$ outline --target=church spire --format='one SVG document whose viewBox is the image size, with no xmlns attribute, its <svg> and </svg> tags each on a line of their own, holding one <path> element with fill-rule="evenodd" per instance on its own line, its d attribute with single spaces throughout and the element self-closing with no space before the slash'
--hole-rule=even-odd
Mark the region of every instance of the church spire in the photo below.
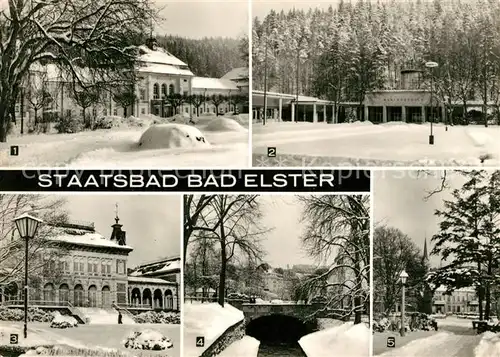
<svg viewBox="0 0 500 357">
<path fill-rule="evenodd" d="M 119 223 L 118 210 L 118 203 L 116 203 L 115 206 L 115 221 L 117 225 Z"/>
<path fill-rule="evenodd" d="M 423 254 L 423 258 L 422 256 L 423 261 L 427 262 L 429 260 L 428 256 L 427 243 L 427 238 L 425 237 L 424 243 Z"/>
</svg>

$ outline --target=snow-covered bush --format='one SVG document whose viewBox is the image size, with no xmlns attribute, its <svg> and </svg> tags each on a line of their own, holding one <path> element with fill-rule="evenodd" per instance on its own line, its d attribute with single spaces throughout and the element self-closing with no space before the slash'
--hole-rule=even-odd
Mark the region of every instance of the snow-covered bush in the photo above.
<svg viewBox="0 0 500 357">
<path fill-rule="evenodd" d="M 162 149 L 183 148 L 206 147 L 210 145 L 200 130 L 192 126 L 181 124 L 162 124 L 158 125 L 154 125 L 148 128 L 142 135 L 139 141 L 139 146 L 144 149 Z"/>
<path fill-rule="evenodd" d="M 209 122 L 207 126 L 203 129 L 209 131 L 215 131 L 219 132 L 224 131 L 234 131 L 238 132 L 245 131 L 247 130 L 235 120 L 223 117 L 217 117 Z"/>
<path fill-rule="evenodd" d="M 100 129 L 111 129 L 113 126 L 113 119 L 110 117 L 106 116 L 103 116 L 96 118 L 93 129 L 95 130 Z"/>
<path fill-rule="evenodd" d="M 74 116 L 70 115 L 65 115 L 59 118 L 57 122 L 54 127 L 57 131 L 59 133 L 75 133 L 81 131 L 83 127 L 83 124 L 80 118 Z"/>
<path fill-rule="evenodd" d="M 160 311 L 162 312 L 147 311 L 149 312 L 144 312 L 134 316 L 135 323 L 148 323 L 169 324 L 180 324 L 180 312 L 166 312 Z"/>
<path fill-rule="evenodd" d="M 160 332 L 153 330 L 148 329 L 141 331 L 135 331 L 130 334 L 123 342 L 124 346 L 131 349 L 154 350 L 164 350 L 173 347 L 173 344 L 170 339 L 164 336 Z"/>
<path fill-rule="evenodd" d="M 5 307 L 0 307 L 0 321 L 24 321 L 24 311 L 21 309 L 13 309 Z M 32 307 L 28 309 L 28 321 L 33 322 L 51 322 L 54 316 L 50 313 L 40 309 Z"/>
<path fill-rule="evenodd" d="M 78 323 L 76 319 L 71 316 L 61 315 L 59 314 L 55 316 L 50 325 L 51 328 L 57 328 L 62 329 L 76 327 L 78 326 Z"/>
</svg>

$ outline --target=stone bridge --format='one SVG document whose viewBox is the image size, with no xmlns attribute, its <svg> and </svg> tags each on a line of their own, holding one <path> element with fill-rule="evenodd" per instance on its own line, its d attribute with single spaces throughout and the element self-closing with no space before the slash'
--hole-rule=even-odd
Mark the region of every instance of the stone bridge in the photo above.
<svg viewBox="0 0 500 357">
<path fill-rule="evenodd" d="M 273 304 L 272 303 L 266 304 L 257 304 L 245 303 L 240 306 L 235 306 L 243 311 L 247 323 L 258 318 L 274 315 L 282 315 L 292 317 L 302 321 L 308 320 L 316 313 L 315 317 L 327 317 L 328 313 L 327 311 L 317 312 L 325 307 L 323 304 L 297 304 L 293 303 Z"/>
</svg>

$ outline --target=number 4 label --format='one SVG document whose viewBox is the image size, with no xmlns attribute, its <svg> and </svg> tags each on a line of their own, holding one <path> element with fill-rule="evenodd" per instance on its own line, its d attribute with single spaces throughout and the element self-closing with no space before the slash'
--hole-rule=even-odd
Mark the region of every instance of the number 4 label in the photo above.
<svg viewBox="0 0 500 357">
<path fill-rule="evenodd" d="M 205 341 L 204 337 L 196 337 L 196 346 L 199 347 L 204 347 Z"/>
</svg>

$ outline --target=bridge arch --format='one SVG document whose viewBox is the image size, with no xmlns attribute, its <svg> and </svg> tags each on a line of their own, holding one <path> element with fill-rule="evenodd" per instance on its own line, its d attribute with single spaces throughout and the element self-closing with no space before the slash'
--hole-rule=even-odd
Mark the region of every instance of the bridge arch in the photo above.
<svg viewBox="0 0 500 357">
<path fill-rule="evenodd" d="M 255 317 L 251 319 L 247 319 L 245 330 L 246 334 L 257 339 L 264 345 L 284 345 L 282 344 L 292 345 L 296 344 L 299 339 L 304 336 L 315 331 L 317 328 L 317 324 L 316 320 L 304 320 L 299 317 L 295 316 L 277 313 L 273 313 Z"/>
</svg>

